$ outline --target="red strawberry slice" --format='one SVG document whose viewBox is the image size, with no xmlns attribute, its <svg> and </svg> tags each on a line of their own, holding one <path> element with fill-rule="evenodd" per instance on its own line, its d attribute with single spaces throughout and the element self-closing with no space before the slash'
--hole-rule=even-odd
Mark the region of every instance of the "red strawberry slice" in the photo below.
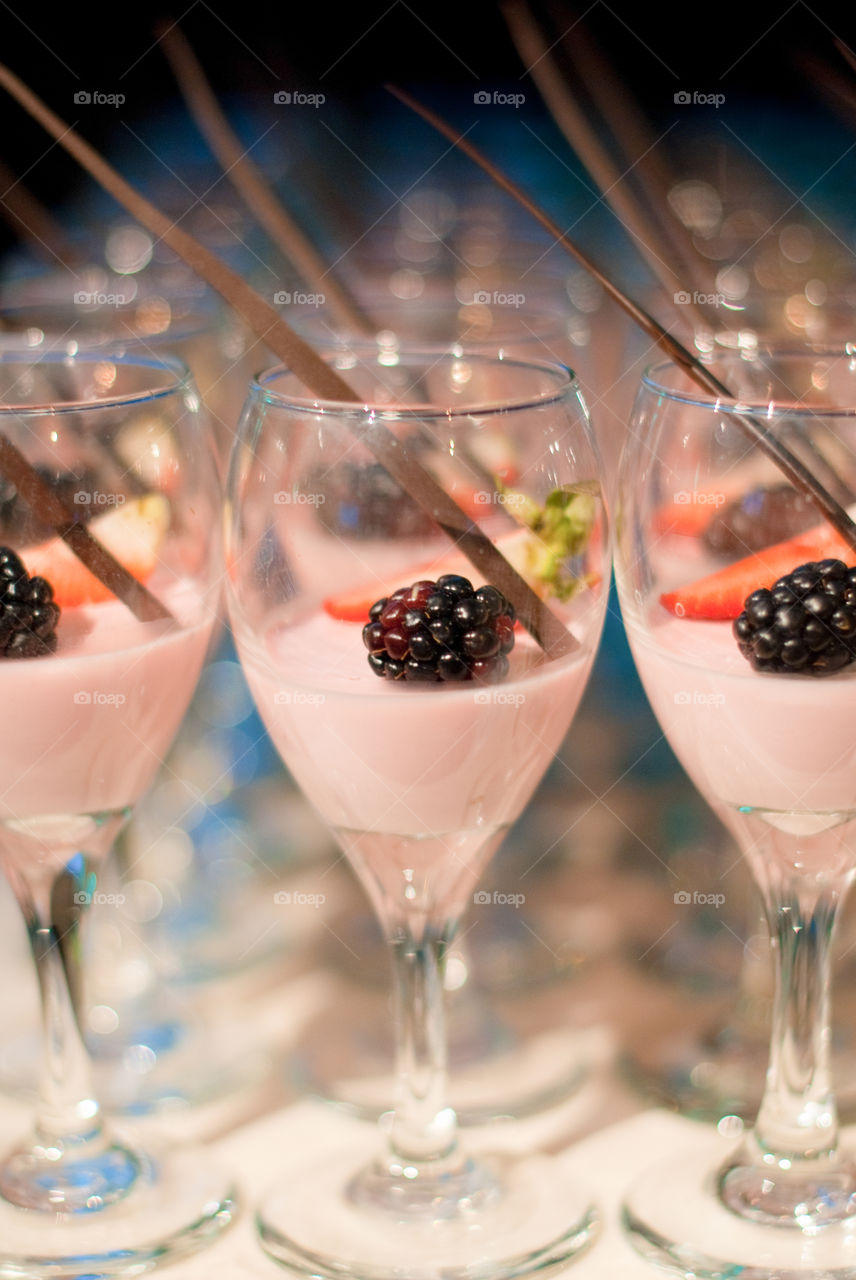
<svg viewBox="0 0 856 1280">
<path fill-rule="evenodd" d="M 372 583 L 363 583 L 352 591 L 338 594 L 323 600 L 323 608 L 333 618 L 344 621 L 364 623 L 368 621 L 369 610 L 378 599 L 389 595 L 400 587 L 409 585 L 417 581 L 427 579 L 434 580 L 446 573 L 459 573 L 472 579 L 473 569 L 469 561 L 462 555 L 454 553 L 446 557 L 422 564 L 402 573 L 396 574 L 395 579 L 385 583 L 377 579 Z"/>
<path fill-rule="evenodd" d="M 747 596 L 757 589 L 768 587 L 802 563 L 837 557 L 848 563 L 856 563 L 856 551 L 829 525 L 824 523 L 737 561 L 716 572 L 661 596 L 660 602 L 677 616 L 690 619 L 729 620 L 739 617 Z"/>
<path fill-rule="evenodd" d="M 322 602 L 324 610 L 332 617 L 344 621 L 366 623 L 370 607 L 379 599 L 390 594 L 400 587 L 409 585 L 420 580 L 434 580 L 446 574 L 459 574 L 469 579 L 475 586 L 482 585 L 485 580 L 463 554 L 454 550 L 446 554 L 397 572 L 386 581 L 376 578 L 353 589 L 327 598 Z M 499 539 L 496 544 L 518 570 L 523 573 L 528 530 L 517 529 Z"/>
<path fill-rule="evenodd" d="M 681 502 L 677 501 L 663 506 L 654 514 L 653 527 L 657 532 L 666 535 L 682 535 L 696 537 L 702 535 L 725 500 L 720 490 L 715 492 L 697 492 L 692 495 L 694 501 Z"/>
<path fill-rule="evenodd" d="M 93 519 L 89 525 L 89 530 L 115 558 L 141 582 L 146 582 L 156 567 L 158 552 L 170 518 L 167 500 L 161 494 L 150 494 L 129 502 Z M 104 583 L 89 571 L 62 539 L 58 537 L 21 551 L 21 557 L 29 574 L 44 577 L 52 585 L 56 602 L 64 609 L 115 598 Z"/>
</svg>

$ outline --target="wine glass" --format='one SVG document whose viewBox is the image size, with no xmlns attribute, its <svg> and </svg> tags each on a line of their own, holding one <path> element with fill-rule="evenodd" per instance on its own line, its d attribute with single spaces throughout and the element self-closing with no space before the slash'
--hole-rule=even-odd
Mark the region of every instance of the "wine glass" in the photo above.
<svg viewBox="0 0 856 1280">
<path fill-rule="evenodd" d="M 188 994 L 166 990 L 161 977 L 170 970 L 191 973 L 204 943 L 213 962 L 211 977 L 231 972 L 236 954 L 246 951 L 246 913 L 214 884 L 204 859 L 195 850 L 185 889 L 195 906 L 195 932 L 161 929 L 155 938 L 149 922 L 142 929 L 121 910 L 115 911 L 109 928 L 91 930 L 90 942 L 106 944 L 94 961 L 91 985 L 96 1004 L 107 1003 L 118 1019 L 106 1034 L 89 1026 L 88 1041 L 101 1102 L 108 1112 L 140 1113 L 195 1104 L 243 1087 L 262 1067 L 261 1058 L 236 1039 L 227 1025 L 223 1033 Z M 75 271 L 58 270 L 3 283 L 6 331 L 0 340 L 3 350 L 117 351 L 144 357 L 174 353 L 189 365 L 210 422 L 220 464 L 224 470 L 248 378 L 264 357 L 252 358 L 247 333 L 211 294 L 187 278 L 186 271 L 151 263 L 136 275 L 136 266 L 152 251 L 151 238 L 138 228 L 120 226 L 107 236 L 106 254 L 115 274 L 93 264 Z M 33 1037 L 23 1037 L 0 1058 L 0 1086 L 13 1094 L 28 1096 L 33 1081 Z M 223 620 L 212 634 L 212 658 L 235 656 Z M 135 879 L 126 859 L 127 837 L 116 846 L 115 863 L 124 882 Z M 152 786 L 152 792 L 172 785 L 177 762 L 169 760 Z M 130 904 L 134 888 L 128 883 L 117 888 Z M 107 977 L 107 990 L 98 990 L 100 977 Z M 58 364 L 53 381 L 65 376 Z"/>
<path fill-rule="evenodd" d="M 777 971 L 767 1085 L 754 1128 L 735 1151 L 712 1129 L 650 1170 L 626 1197 L 623 1222 L 639 1252 L 677 1275 L 799 1277 L 856 1274 L 856 1162 L 840 1140 L 829 1066 L 829 951 L 837 912 L 856 871 L 856 742 L 851 731 L 856 672 L 851 663 L 852 587 L 838 560 L 853 564 L 856 556 L 805 495 L 792 488 L 743 425 L 751 415 L 802 458 L 841 501 L 852 502 L 856 467 L 856 366 L 847 350 L 723 357 L 713 367 L 736 398 L 700 393 L 685 373 L 669 363 L 651 368 L 641 382 L 620 474 L 616 580 L 631 648 L 653 709 L 685 769 L 739 844 L 762 895 Z M 764 591 L 785 578 L 772 596 Z"/>
<path fill-rule="evenodd" d="M 200 1247 L 227 1227 L 236 1211 L 229 1179 L 193 1150 L 144 1149 L 105 1126 L 92 1084 L 83 1035 L 79 929 L 86 907 L 110 911 L 110 895 L 98 890 L 98 877 L 112 843 L 163 759 L 193 692 L 217 614 L 221 569 L 217 528 L 218 486 L 211 441 L 188 369 L 179 361 L 107 354 L 0 354 L 0 433 L 2 593 L 0 677 L 5 714 L 3 795 L 0 799 L 0 859 L 26 923 L 41 994 L 44 1054 L 34 1130 L 0 1161 L 0 1268 L 18 1275 L 136 1274 Z"/>
<path fill-rule="evenodd" d="M 449 988 L 447 1023 L 451 1101 L 462 1125 L 479 1125 L 501 1116 L 523 1117 L 551 1107 L 581 1085 L 589 1065 L 578 1033 L 557 1034 L 550 1006 L 542 1018 L 533 1015 L 532 987 L 559 979 L 575 980 L 593 950 L 586 941 L 573 947 L 574 921 L 560 930 L 531 894 L 523 905 L 508 906 L 502 921 L 493 917 L 514 982 L 503 983 L 483 942 L 486 929 L 459 929 L 447 973 Z M 290 307 L 291 322 L 312 346 L 334 349 L 338 362 L 372 360 L 382 367 L 397 368 L 413 348 L 480 356 L 543 360 L 571 367 L 587 406 L 589 381 L 578 369 L 577 357 L 592 354 L 576 344 L 591 336 L 588 324 L 583 333 L 566 297 L 563 308 L 561 284 L 504 262 L 491 277 L 437 287 L 418 296 L 401 298 L 363 280 L 358 298 L 374 331 L 372 337 L 350 330 L 324 307 Z M 393 1092 L 389 1045 L 382 1031 L 366 1024 L 387 1019 L 382 987 L 352 1003 L 331 1029 L 322 1011 L 289 1063 L 297 1087 L 345 1107 L 352 1114 L 372 1120 L 388 1108 Z M 490 874 L 498 879 L 484 888 L 501 892 L 533 863 L 531 843 L 512 832 Z M 337 929 L 331 933 L 329 949 L 334 963 L 350 967 L 351 951 L 358 945 Z M 543 846 L 540 873 L 556 872 L 559 854 Z M 355 931 L 366 924 L 345 905 Z M 476 903 L 467 923 L 484 923 Z M 366 1002 L 371 999 L 379 1007 L 374 1018 Z M 527 995 L 512 1005 L 522 986 Z M 508 997 L 502 1009 L 496 995 Z"/>
<path fill-rule="evenodd" d="M 276 1259 L 312 1276 L 409 1277 L 520 1276 L 573 1256 L 592 1238 L 596 1217 L 587 1196 L 574 1192 L 543 1157 L 477 1154 L 461 1149 L 446 1092 L 443 1017 L 443 964 L 459 916 L 475 897 L 480 872 L 527 801 L 564 737 L 592 663 L 605 609 L 608 543 L 595 454 L 576 383 L 562 366 L 431 352 L 389 365 L 340 354 L 339 368 L 358 401 L 319 401 L 281 366 L 254 381 L 243 416 L 228 485 L 227 598 L 238 651 L 262 717 L 286 765 L 335 836 L 372 902 L 392 957 L 396 1002 L 397 1101 L 383 1150 L 367 1163 L 362 1133 L 323 1158 L 312 1154 L 274 1187 L 257 1216 L 262 1244 Z M 524 626 L 512 630 L 515 608 Z"/>
</svg>

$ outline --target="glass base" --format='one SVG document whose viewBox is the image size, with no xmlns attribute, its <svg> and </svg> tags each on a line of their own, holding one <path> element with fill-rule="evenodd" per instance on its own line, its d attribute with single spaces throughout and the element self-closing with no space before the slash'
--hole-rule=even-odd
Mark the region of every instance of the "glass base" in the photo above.
<svg viewBox="0 0 856 1280">
<path fill-rule="evenodd" d="M 19 1209 L 0 1197 L 0 1279 L 5 1280 L 50 1276 L 58 1280 L 85 1276 L 87 1280 L 140 1274 L 201 1250 L 216 1239 L 233 1221 L 237 1212 L 234 1188 L 205 1152 L 191 1147 L 138 1156 L 140 1175 L 134 1186 L 123 1198 L 98 1210 L 71 1214 Z"/>
<path fill-rule="evenodd" d="M 733 1154 L 734 1143 L 713 1132 L 700 1134 L 693 1146 L 676 1152 L 649 1168 L 627 1195 L 622 1212 L 623 1226 L 634 1247 L 644 1258 L 672 1275 L 700 1280 L 834 1280 L 856 1280 L 856 1216 L 812 1230 L 783 1224 L 769 1225 L 741 1219 L 718 1199 L 715 1184 L 722 1165 Z"/>
<path fill-rule="evenodd" d="M 401 1187 L 408 1201 L 397 1211 L 381 1206 L 397 1197 L 376 1195 L 365 1162 L 365 1138 L 362 1134 L 307 1166 L 295 1166 L 279 1181 L 258 1210 L 257 1225 L 262 1245 L 270 1256 L 296 1272 L 322 1280 L 499 1280 L 536 1274 L 573 1258 L 592 1242 L 598 1227 L 598 1213 L 587 1195 L 574 1191 L 550 1157 L 487 1154 L 468 1161 L 462 1174 L 447 1179 L 452 1188 L 463 1185 L 462 1195 L 449 1195 L 445 1177 L 437 1181 L 442 1190 L 433 1196 L 418 1196 Z"/>
</svg>

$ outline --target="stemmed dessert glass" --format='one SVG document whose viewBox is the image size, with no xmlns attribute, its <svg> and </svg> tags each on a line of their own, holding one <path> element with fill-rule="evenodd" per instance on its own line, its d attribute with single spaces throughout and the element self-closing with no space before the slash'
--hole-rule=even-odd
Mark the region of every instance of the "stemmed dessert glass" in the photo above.
<svg viewBox="0 0 856 1280">
<path fill-rule="evenodd" d="M 161 927 L 153 940 L 151 925 L 140 931 L 117 910 L 108 928 L 94 931 L 93 989 L 104 977 L 96 1002 L 110 1005 L 117 1017 L 108 1034 L 89 1033 L 88 1043 L 102 1105 L 110 1112 L 142 1113 L 209 1100 L 244 1085 L 258 1071 L 261 1061 L 227 1031 L 224 1035 L 196 1010 L 187 992 L 164 991 L 163 971 L 190 972 L 199 953 L 199 935 L 205 929 L 208 952 L 220 976 L 231 971 L 238 946 L 242 952 L 248 947 L 238 904 L 213 891 L 203 859 L 195 853 L 183 890 L 196 911 L 196 928 L 191 939 Z M 104 351 L 158 359 L 165 352 L 178 356 L 189 366 L 206 411 L 223 473 L 249 377 L 265 356 L 250 357 L 248 336 L 219 303 L 187 280 L 185 272 L 151 268 L 138 275 L 108 275 L 103 267 L 50 272 L 3 284 L 5 331 L 0 337 L 0 349 L 12 353 Z M 0 1088 L 29 1098 L 33 1079 L 31 1038 L 14 1040 L 0 1058 Z M 137 877 L 127 862 L 127 844 L 120 840 L 113 863 L 123 883 L 113 887 L 130 900 L 127 883 Z M 212 655 L 233 650 L 222 622 L 212 637 Z M 169 786 L 175 762 L 167 760 L 152 790 Z M 147 234 L 126 229 L 132 246 Z M 58 366 L 54 381 L 64 375 Z"/>
<path fill-rule="evenodd" d="M 362 1131 L 356 1140 L 346 1120 L 339 1148 L 307 1157 L 275 1185 L 257 1215 L 262 1244 L 277 1260 L 312 1276 L 407 1277 L 417 1280 L 524 1275 L 573 1256 L 592 1238 L 596 1217 L 588 1198 L 574 1191 L 545 1157 L 473 1154 L 461 1148 L 446 1091 L 442 982 L 445 953 L 484 866 L 520 813 L 562 741 L 586 682 L 602 625 L 609 563 L 606 524 L 587 417 L 572 376 L 560 366 L 434 352 L 387 364 L 339 353 L 339 369 L 355 400 L 318 400 L 286 368 L 273 369 L 252 383 L 230 469 L 227 526 L 227 597 L 238 651 L 262 717 L 287 767 L 332 831 L 371 900 L 390 950 L 395 980 L 397 1101 L 381 1152 L 368 1161 Z"/>
<path fill-rule="evenodd" d="M 762 894 L 777 974 L 767 1084 L 755 1127 L 734 1151 L 712 1129 L 650 1170 L 625 1198 L 624 1223 L 639 1252 L 677 1275 L 783 1277 L 856 1276 L 856 1160 L 840 1140 L 829 1066 L 829 955 L 836 915 L 856 872 L 856 739 L 852 730 L 856 691 L 856 570 L 856 551 L 822 518 L 819 508 L 793 487 L 745 427 L 748 417 L 796 454 L 839 502 L 852 507 L 856 487 L 856 365 L 849 350 L 725 357 L 713 367 L 735 398 L 707 396 L 674 364 L 655 366 L 641 382 L 620 472 L 616 580 L 631 648 L 652 707 L 686 771 L 737 841 Z"/>
<path fill-rule="evenodd" d="M 0 684 L 5 715 L 4 782 L 0 804 L 0 861 L 25 919 L 41 993 L 44 1053 L 35 1129 L 0 1161 L 0 1271 L 18 1275 L 136 1274 L 201 1247 L 231 1222 L 235 1206 L 229 1180 L 204 1156 L 191 1150 L 147 1149 L 112 1132 L 102 1119 L 84 1046 L 80 927 L 86 908 L 112 909 L 97 880 L 113 841 L 162 762 L 192 694 L 217 613 L 222 565 L 216 536 L 219 488 L 209 432 L 188 369 L 179 361 L 94 353 L 72 356 L 56 353 L 0 355 L 0 471 L 4 484 L 0 523 Z"/>
</svg>

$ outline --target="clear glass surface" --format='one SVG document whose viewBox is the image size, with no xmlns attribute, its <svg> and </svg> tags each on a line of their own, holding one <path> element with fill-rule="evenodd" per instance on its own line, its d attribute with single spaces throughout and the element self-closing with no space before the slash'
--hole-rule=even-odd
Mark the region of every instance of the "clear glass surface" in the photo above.
<svg viewBox="0 0 856 1280">
<path fill-rule="evenodd" d="M 754 1128 L 738 1148 L 715 1163 L 712 1142 L 701 1138 L 695 1153 L 674 1153 L 628 1193 L 624 1221 L 639 1251 L 677 1275 L 779 1277 L 856 1276 L 856 1163 L 840 1139 L 829 1061 L 829 956 L 837 913 L 856 872 L 856 747 L 851 728 L 856 681 L 852 663 L 824 676 L 755 669 L 740 652 L 730 623 L 746 596 L 807 562 L 839 557 L 856 562 L 854 551 L 835 539 L 815 508 L 773 515 L 765 493 L 784 482 L 780 471 L 752 440 L 740 420 L 750 414 L 790 448 L 849 505 L 856 489 L 856 366 L 846 350 L 724 358 L 713 367 L 738 399 L 713 401 L 672 365 L 658 366 L 646 375 L 638 393 L 620 474 L 616 579 L 631 648 L 652 707 L 685 769 L 739 845 L 761 892 L 777 972 L 766 1090 Z M 734 502 L 741 502 L 746 523 L 739 523 Z M 711 586 L 706 575 L 726 573 Z M 767 548 L 785 542 L 781 555 Z"/>
<path fill-rule="evenodd" d="M 461 1144 L 447 1092 L 443 995 L 445 958 L 459 918 L 473 897 L 480 873 L 529 798 L 564 737 L 584 687 L 602 626 L 607 584 L 608 542 L 596 457 L 576 384 L 560 366 L 433 352 L 386 364 L 339 354 L 338 369 L 360 399 L 352 404 L 316 401 L 287 370 L 273 370 L 254 384 L 243 417 L 228 487 L 227 596 L 236 644 L 261 715 L 286 765 L 335 836 L 370 898 L 391 954 L 394 972 L 396 1103 L 375 1156 L 345 1140 L 339 1158 L 312 1160 L 277 1184 L 259 1210 L 259 1232 L 267 1252 L 293 1268 L 313 1276 L 410 1277 L 415 1280 L 524 1275 L 573 1257 L 592 1237 L 596 1215 L 587 1197 L 564 1184 L 544 1157 L 494 1157 Z M 468 575 L 474 584 L 502 578 L 523 620 L 503 679 L 432 684 L 376 678 L 361 635 L 372 602 L 398 588 L 446 574 Z M 550 495 L 586 513 L 586 533 L 556 557 L 576 586 L 565 602 L 536 598 L 507 570 L 510 557 L 546 592 L 543 532 L 534 539 L 514 511 L 542 509 Z M 502 558 L 479 570 L 479 532 Z"/>
<path fill-rule="evenodd" d="M 109 895 L 98 884 L 110 846 L 162 762 L 186 708 L 203 662 L 218 609 L 221 561 L 216 537 L 218 487 L 212 445 L 189 372 L 181 362 L 94 354 L 41 353 L 27 359 L 19 353 L 0 357 L 0 436 L 3 440 L 1 543 L 17 552 L 29 574 L 47 578 L 61 607 L 55 642 L 33 657 L 0 656 L 0 684 L 9 726 L 4 773 L 8 781 L 0 801 L 0 861 L 25 919 L 41 995 L 44 1048 L 34 1131 L 0 1162 L 0 1274 L 136 1274 L 199 1247 L 226 1227 L 235 1213 L 229 1180 L 197 1152 L 148 1151 L 104 1124 L 85 1047 L 80 928 L 88 906 L 109 910 Z M 79 544 L 82 527 L 146 588 L 132 595 L 109 564 L 93 577 L 68 544 Z M 48 522 L 44 496 L 30 487 L 35 473 L 63 508 Z"/>
<path fill-rule="evenodd" d="M 92 263 L 73 272 L 60 269 L 3 283 L 2 292 L 5 327 L 0 347 L 10 355 L 23 348 L 31 356 L 44 352 L 110 351 L 144 359 L 170 353 L 187 363 L 205 408 L 223 473 L 249 377 L 268 356 L 230 312 L 179 263 L 157 263 L 146 258 L 153 252 L 150 237 L 141 229 L 122 224 L 108 232 L 105 247 L 108 266 Z M 164 1005 L 162 984 L 149 955 L 157 950 L 161 972 L 184 969 L 188 973 L 201 948 L 203 925 L 200 921 L 190 955 L 180 940 L 163 932 L 156 939 L 146 927 L 128 928 L 117 910 L 114 934 L 123 933 L 121 949 L 105 967 L 128 972 L 121 960 L 134 950 L 152 973 L 145 1001 L 137 987 L 121 998 L 114 983 L 112 1003 L 122 1026 L 109 1040 L 97 1034 L 90 1036 L 89 1048 L 102 1081 L 101 1097 L 107 1110 L 139 1114 L 179 1105 L 192 1105 L 232 1091 L 258 1071 L 258 1063 L 236 1053 L 233 1037 L 222 1038 L 219 1028 L 176 1000 L 169 1011 Z M 210 977 L 227 974 L 236 954 L 246 949 L 246 938 L 214 887 L 203 858 L 194 855 L 192 874 L 195 884 L 187 887 L 199 914 L 208 907 L 204 943 L 212 960 Z M 7 1061 L 0 1063 L 0 1088 L 25 1097 L 36 1074 L 29 1046 L 22 1042 Z M 171 759 L 154 785 L 169 786 L 177 763 Z M 138 1045 L 147 1052 L 152 1069 L 141 1072 L 133 1048 Z"/>
</svg>

